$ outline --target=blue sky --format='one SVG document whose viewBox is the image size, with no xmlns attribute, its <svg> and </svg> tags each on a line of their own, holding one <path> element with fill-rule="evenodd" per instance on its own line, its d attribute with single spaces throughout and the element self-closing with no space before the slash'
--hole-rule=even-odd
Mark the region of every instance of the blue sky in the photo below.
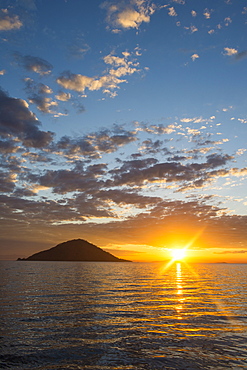
<svg viewBox="0 0 247 370">
<path fill-rule="evenodd" d="M 166 257 L 166 252 L 177 243 L 190 246 L 192 258 L 225 259 L 231 261 L 247 261 L 246 233 L 247 185 L 246 147 L 247 103 L 246 73 L 247 53 L 246 47 L 247 1 L 191 1 L 187 0 L 160 1 L 132 0 L 115 1 L 43 0 L 17 0 L 13 1 L 0 1 L 0 88 L 1 209 L 2 233 L 0 256 L 4 259 L 22 257 L 65 240 L 79 237 L 86 239 L 120 256 L 127 256 L 134 260 L 157 259 Z"/>
</svg>

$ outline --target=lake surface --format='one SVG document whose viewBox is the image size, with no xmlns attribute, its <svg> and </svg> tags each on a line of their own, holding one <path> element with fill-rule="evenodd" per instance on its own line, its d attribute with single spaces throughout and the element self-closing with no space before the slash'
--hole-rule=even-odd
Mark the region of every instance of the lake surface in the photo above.
<svg viewBox="0 0 247 370">
<path fill-rule="evenodd" d="M 208 264 L 188 265 L 184 263 L 175 263 L 167 269 L 164 263 L 129 263 L 61 262 L 1 261 L 0 266 L 1 302 L 0 369 L 35 369 L 39 370 L 68 369 L 116 370 L 138 369 L 153 370 L 164 369 L 247 369 L 247 264 Z"/>
</svg>

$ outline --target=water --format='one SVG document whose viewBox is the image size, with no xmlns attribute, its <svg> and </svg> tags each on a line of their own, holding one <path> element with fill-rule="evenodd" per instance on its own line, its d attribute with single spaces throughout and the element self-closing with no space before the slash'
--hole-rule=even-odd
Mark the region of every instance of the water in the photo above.
<svg viewBox="0 0 247 370">
<path fill-rule="evenodd" d="M 0 265 L 1 303 L 0 369 L 35 369 L 39 370 L 68 369 L 118 370 L 135 369 L 155 370 L 162 369 L 247 369 L 247 265 L 221 264 L 208 264 L 188 265 L 184 263 L 175 263 L 167 269 L 165 264 L 157 263 L 108 263 L 86 262 L 60 262 L 2 261 Z"/>
</svg>

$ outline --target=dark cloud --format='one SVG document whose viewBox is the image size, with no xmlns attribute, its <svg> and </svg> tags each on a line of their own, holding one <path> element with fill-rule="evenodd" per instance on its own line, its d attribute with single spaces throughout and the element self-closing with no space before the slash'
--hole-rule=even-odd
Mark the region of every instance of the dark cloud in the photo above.
<svg viewBox="0 0 247 370">
<path fill-rule="evenodd" d="M 137 160 L 124 161 L 122 166 L 120 170 L 122 173 L 122 171 L 137 170 L 141 170 L 149 166 L 156 164 L 158 161 L 157 159 L 153 158 L 145 158 L 147 159 Z M 118 171 L 116 170 L 112 172 L 115 173 L 113 172 Z"/>
<path fill-rule="evenodd" d="M 85 170 L 81 167 L 76 167 L 71 170 L 49 170 L 44 173 L 46 174 L 38 175 L 31 174 L 26 177 L 30 181 L 49 188 L 52 188 L 54 193 L 63 194 L 70 192 L 78 191 L 82 192 L 86 192 L 90 193 L 95 189 L 99 189 L 104 183 L 99 178 L 105 173 L 106 165 L 102 164 L 100 165 L 96 165 L 88 166 Z"/>
<path fill-rule="evenodd" d="M 79 216 L 77 212 L 65 204 L 59 204 L 58 202 L 51 200 L 46 200 L 42 201 L 38 200 L 23 199 L 18 196 L 12 196 L 0 195 L 0 204 L 1 202 L 0 211 L 1 215 L 5 214 L 5 218 L 6 220 L 10 218 L 15 219 L 16 212 L 18 213 L 19 219 L 19 223 L 29 223 L 31 218 L 33 221 L 33 225 L 37 224 L 42 223 L 42 224 L 55 222 L 66 219 L 77 220 Z M 17 190 L 17 195 L 21 190 Z"/>
<path fill-rule="evenodd" d="M 235 60 L 238 61 L 245 58 L 247 55 L 247 50 L 243 50 L 245 51 L 239 52 L 235 55 Z"/>
<path fill-rule="evenodd" d="M 1 166 L 2 170 L 8 172 L 8 173 L 17 174 L 21 172 L 23 167 L 22 160 L 19 156 L 17 156 L 7 153 L 9 154 L 6 154 L 2 155 L 1 162 Z"/>
<path fill-rule="evenodd" d="M 16 142 L 13 140 L 0 140 L 0 153 L 5 154 L 16 153 L 14 152 L 18 151 L 18 147 L 16 146 Z"/>
<path fill-rule="evenodd" d="M 29 99 L 30 103 L 35 104 L 40 111 L 44 113 L 48 113 L 53 114 L 57 112 L 52 109 L 58 105 L 57 102 L 53 101 L 52 100 L 51 98 L 44 96 L 36 94 L 31 95 L 33 96 L 29 96 Z"/>
<path fill-rule="evenodd" d="M 45 75 L 51 73 L 53 66 L 47 61 L 41 58 L 35 56 L 27 55 L 20 55 L 22 54 L 16 52 L 14 55 L 16 62 L 21 66 L 28 71 L 37 73 L 41 75 Z"/>
<path fill-rule="evenodd" d="M 212 168 L 213 168 L 225 165 L 228 161 L 232 160 L 235 157 L 225 154 L 227 155 L 220 155 L 215 153 L 210 155 L 209 155 L 205 158 L 207 158 L 207 163 L 211 169 Z"/>
<path fill-rule="evenodd" d="M 117 151 L 119 147 L 126 145 L 136 140 L 135 133 L 129 131 L 121 130 L 121 132 L 116 132 L 109 130 L 103 130 L 96 133 L 77 138 L 71 138 L 67 136 L 62 137 L 54 148 L 54 150 L 62 150 L 64 154 L 69 156 L 78 155 L 82 155 L 88 157 L 95 158 L 100 158 L 102 153 L 111 153 Z"/>
<path fill-rule="evenodd" d="M 21 197 L 19 198 L 26 197 L 30 197 L 37 196 L 37 194 L 33 191 L 29 189 L 22 188 L 19 188 L 15 189 L 15 190 L 13 194 L 16 197 Z"/>
<path fill-rule="evenodd" d="M 27 151 L 21 156 L 27 160 L 31 163 L 34 164 L 38 162 L 42 162 L 45 163 L 50 162 L 51 164 L 52 160 L 47 153 L 39 153 L 31 152 Z"/>
<path fill-rule="evenodd" d="M 140 149 L 142 153 L 143 154 L 147 155 L 161 153 L 166 154 L 171 153 L 167 150 L 168 149 L 163 147 L 164 141 L 158 140 L 153 141 L 152 139 L 147 139 L 142 142 Z"/>
<path fill-rule="evenodd" d="M 188 159 L 188 157 L 184 156 L 173 155 L 175 156 L 167 158 L 168 161 L 174 161 L 178 162 L 183 161 Z"/>
<path fill-rule="evenodd" d="M 116 216 L 112 210 L 111 206 L 105 202 L 95 196 L 95 193 L 93 196 L 84 194 L 79 194 L 73 199 L 69 200 L 68 204 L 72 209 L 74 208 L 77 210 L 79 217 L 77 218 L 81 220 L 81 217 L 85 217 L 89 218 L 93 217 L 100 218 L 107 218 L 111 217 L 115 218 Z"/>
<path fill-rule="evenodd" d="M 108 182 L 115 186 L 126 185 L 140 185 L 146 182 L 153 182 L 162 180 L 168 182 L 174 182 L 183 184 L 181 189 L 187 189 L 186 183 L 191 182 L 193 183 L 188 186 L 201 187 L 207 181 L 217 174 L 209 171 L 209 170 L 219 166 L 225 165 L 225 164 L 234 157 L 227 155 L 222 155 L 214 154 L 207 156 L 207 161 L 203 163 L 192 163 L 184 165 L 177 162 L 170 162 L 158 163 L 154 160 L 141 160 L 125 161 L 120 168 L 110 171 L 113 179 Z M 137 163 L 140 167 L 137 167 Z"/>
<path fill-rule="evenodd" d="M 7 174 L 1 171 L 0 172 L 0 191 L 4 193 L 6 192 L 8 193 L 13 191 L 15 187 L 15 178 L 13 174 Z"/>
<path fill-rule="evenodd" d="M 141 195 L 135 192 L 131 192 L 115 189 L 114 190 L 110 190 L 102 191 L 97 192 L 97 198 L 106 200 L 111 201 L 117 204 L 124 205 L 131 204 L 135 206 L 136 207 L 140 208 L 148 206 L 151 206 L 161 201 L 163 199 L 159 197 L 153 197 L 149 196 Z"/>
<path fill-rule="evenodd" d="M 57 107 L 58 103 L 48 96 L 50 94 L 54 91 L 48 86 L 42 83 L 35 83 L 32 79 L 28 78 L 25 81 L 26 85 L 25 89 L 28 95 L 29 102 L 36 105 L 38 109 L 39 110 L 44 113 L 48 113 L 52 114 L 57 113 L 54 111 L 54 107 Z"/>
<path fill-rule="evenodd" d="M 30 147 L 39 148 L 46 147 L 52 141 L 53 137 L 53 133 L 49 132 L 42 131 L 39 129 L 40 123 L 37 119 L 35 115 L 29 110 L 28 105 L 25 100 L 9 97 L 4 91 L 0 90 L 0 133 L 1 137 L 6 138 L 10 138 L 15 137 L 22 141 L 25 146 Z"/>
</svg>

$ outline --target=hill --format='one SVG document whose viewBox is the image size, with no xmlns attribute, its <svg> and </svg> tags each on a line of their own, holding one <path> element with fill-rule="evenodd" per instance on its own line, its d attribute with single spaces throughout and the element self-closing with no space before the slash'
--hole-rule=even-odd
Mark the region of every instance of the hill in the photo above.
<svg viewBox="0 0 247 370">
<path fill-rule="evenodd" d="M 58 245 L 47 250 L 41 251 L 30 256 L 26 258 L 20 259 L 17 260 L 34 261 L 93 261 L 116 262 L 131 262 L 126 260 L 118 258 L 96 246 L 90 243 L 85 240 L 79 239 L 74 239 L 58 244 Z"/>
</svg>

